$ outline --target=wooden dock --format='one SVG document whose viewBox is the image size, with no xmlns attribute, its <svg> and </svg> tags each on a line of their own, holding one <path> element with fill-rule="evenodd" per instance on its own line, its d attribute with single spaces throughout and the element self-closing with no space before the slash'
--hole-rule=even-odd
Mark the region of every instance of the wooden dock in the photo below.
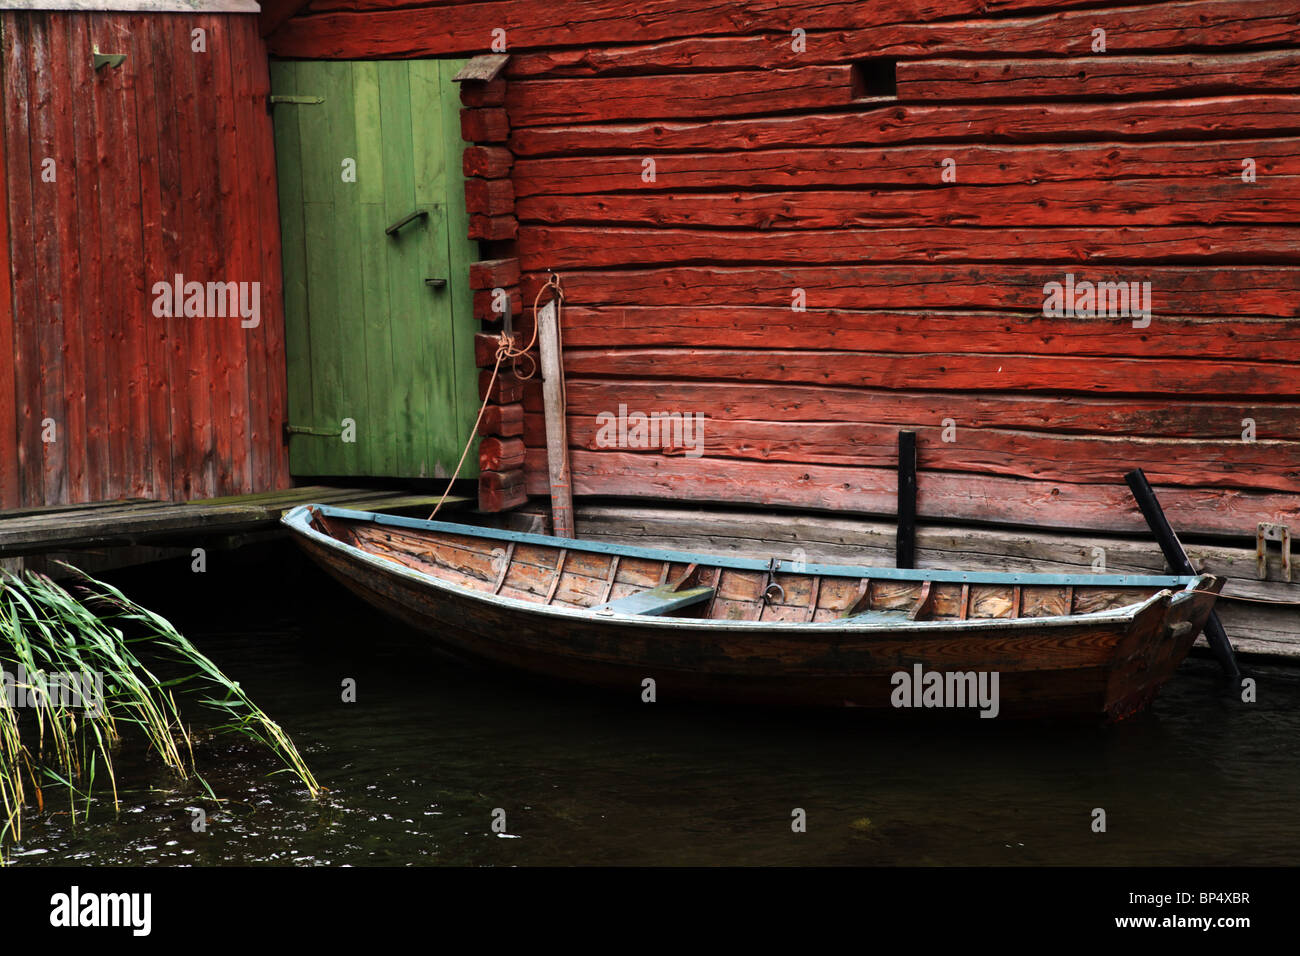
<svg viewBox="0 0 1300 956">
<path fill-rule="evenodd" d="M 128 500 L 76 505 L 41 507 L 0 512 L 0 559 L 95 548 L 177 544 L 203 537 L 231 535 L 276 529 L 281 515 L 296 505 L 315 502 L 374 511 L 395 511 L 411 508 L 433 508 L 441 496 L 400 491 L 314 485 L 266 493 L 180 502 Z M 447 505 L 468 503 L 471 499 L 447 496 Z"/>
</svg>

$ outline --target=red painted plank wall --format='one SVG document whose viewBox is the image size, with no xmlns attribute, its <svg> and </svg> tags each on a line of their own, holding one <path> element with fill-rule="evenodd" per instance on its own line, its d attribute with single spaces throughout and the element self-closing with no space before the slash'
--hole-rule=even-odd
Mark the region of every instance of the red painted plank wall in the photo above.
<svg viewBox="0 0 1300 956">
<path fill-rule="evenodd" d="M 525 305 L 549 268 L 563 275 L 569 430 L 575 491 L 892 513 L 896 430 L 919 431 L 919 512 L 924 516 L 1129 532 L 1145 529 L 1121 479 L 1127 469 L 1145 467 L 1181 531 L 1248 536 L 1260 520 L 1300 525 L 1300 80 L 1300 0 L 1194 0 L 1118 3 L 1101 0 L 739 0 L 505 0 L 460 4 L 378 0 L 315 0 L 268 37 L 273 55 L 328 58 L 472 55 L 503 36 L 512 55 L 503 82 L 466 86 L 467 173 L 498 271 L 517 266 Z M 1137 328 L 1130 316 L 1044 316 L 1045 285 L 1075 279 L 1151 283 L 1151 325 Z M 702 456 L 681 447 L 607 447 L 597 416 L 621 410 L 704 415 Z M 540 394 L 526 384 L 522 427 L 504 400 L 491 419 L 523 437 L 527 491 L 547 493 Z M 512 445 L 490 446 L 503 462 Z"/>
<path fill-rule="evenodd" d="M 3 11 L 4 196 L 0 206 L 0 266 L 0 508 L 144 497 L 174 499 L 254 492 L 288 485 L 282 436 L 285 398 L 278 220 L 265 48 L 255 16 Z M 172 282 L 178 273 L 187 281 L 250 283 L 259 282 L 260 322 L 245 329 L 242 316 L 155 316 L 155 282 Z M 92 69 L 94 48 L 127 56 L 121 68 Z M 193 30 L 205 30 L 201 51 Z"/>
</svg>

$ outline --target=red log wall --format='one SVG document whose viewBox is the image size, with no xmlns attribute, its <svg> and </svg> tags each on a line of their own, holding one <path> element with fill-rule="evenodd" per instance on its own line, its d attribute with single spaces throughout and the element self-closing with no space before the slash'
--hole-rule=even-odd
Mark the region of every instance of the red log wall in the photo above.
<svg viewBox="0 0 1300 956">
<path fill-rule="evenodd" d="M 517 243 L 493 247 L 494 257 L 519 259 L 525 305 L 548 268 L 564 275 L 569 424 L 575 492 L 893 512 L 895 431 L 919 431 L 921 516 L 1120 531 L 1145 528 L 1121 480 L 1129 467 L 1144 466 L 1181 531 L 1249 536 L 1258 520 L 1300 525 L 1300 86 L 1300 0 L 1116 3 L 1103 0 L 740 0 L 503 0 L 465 4 L 315 0 L 270 36 L 273 54 L 316 57 L 448 56 L 483 53 L 502 29 L 512 56 L 496 100 L 467 98 L 469 126 L 492 146 L 467 153 L 467 172 L 509 179 L 494 215 L 517 222 Z M 1044 318 L 1043 286 L 1064 277 L 1151 282 L 1153 319 L 1146 329 L 1125 318 Z M 705 414 L 705 455 L 600 446 L 596 415 L 627 409 Z M 547 492 L 539 392 L 524 387 L 527 490 Z M 871 96 L 863 60 L 893 57 L 896 89 Z M 807 311 L 791 311 L 794 289 L 806 294 Z M 955 162 L 955 183 L 941 178 L 946 159 Z M 1254 160 L 1255 182 L 1242 179 L 1245 159 Z"/>
<path fill-rule="evenodd" d="M 266 52 L 254 15 L 106 14 L 3 11 L 3 115 L 5 195 L 0 205 L 0 298 L 0 508 L 141 497 L 180 499 L 274 489 L 289 483 L 282 437 L 285 400 L 278 219 Z M 242 329 L 239 318 L 154 317 L 152 285 L 178 273 L 193 281 L 261 282 L 260 326 Z M 120 68 L 92 69 L 91 47 L 128 57 Z M 192 30 L 206 30 L 206 52 L 193 51 Z M 45 181 L 45 159 L 54 159 L 54 182 Z"/>
</svg>

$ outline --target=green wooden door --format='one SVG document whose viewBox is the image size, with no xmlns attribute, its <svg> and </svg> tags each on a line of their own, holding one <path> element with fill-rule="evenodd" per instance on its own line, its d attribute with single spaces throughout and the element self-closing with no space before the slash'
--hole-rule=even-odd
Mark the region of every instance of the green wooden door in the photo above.
<svg viewBox="0 0 1300 956">
<path fill-rule="evenodd" d="M 283 255 L 291 471 L 304 476 L 442 477 L 451 474 L 473 429 L 479 402 L 473 353 L 474 319 L 467 272 L 472 258 L 463 190 L 458 90 L 451 79 L 465 61 L 406 60 L 402 61 L 273 61 L 272 86 Z M 471 451 L 461 475 L 477 475 L 477 457 Z"/>
</svg>

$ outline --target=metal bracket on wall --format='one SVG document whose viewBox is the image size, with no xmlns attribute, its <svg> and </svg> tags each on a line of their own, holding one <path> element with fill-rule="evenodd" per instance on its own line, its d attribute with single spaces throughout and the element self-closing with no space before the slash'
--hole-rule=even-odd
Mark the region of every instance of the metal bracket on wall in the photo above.
<svg viewBox="0 0 1300 956">
<path fill-rule="evenodd" d="M 342 428 L 332 429 L 317 428 L 309 426 L 301 426 L 285 423 L 283 427 L 285 443 L 287 443 L 290 437 L 296 434 L 317 436 L 320 437 L 340 437 L 343 433 Z"/>
<path fill-rule="evenodd" d="M 292 95 L 270 95 L 267 99 L 267 112 L 271 113 L 277 104 L 305 105 L 315 105 L 324 104 L 324 96 Z"/>
<path fill-rule="evenodd" d="M 96 45 L 92 47 L 92 63 L 94 71 L 99 71 L 105 67 L 114 68 L 119 68 L 126 58 L 126 54 L 113 54 L 101 53 Z"/>
<path fill-rule="evenodd" d="M 1282 579 L 1287 582 L 1292 581 L 1291 560 L 1291 536 L 1288 527 L 1281 524 L 1259 523 L 1257 527 L 1256 544 L 1257 578 L 1264 581 L 1267 577 L 1268 554 L 1267 541 L 1276 541 L 1280 542 Z"/>
</svg>

